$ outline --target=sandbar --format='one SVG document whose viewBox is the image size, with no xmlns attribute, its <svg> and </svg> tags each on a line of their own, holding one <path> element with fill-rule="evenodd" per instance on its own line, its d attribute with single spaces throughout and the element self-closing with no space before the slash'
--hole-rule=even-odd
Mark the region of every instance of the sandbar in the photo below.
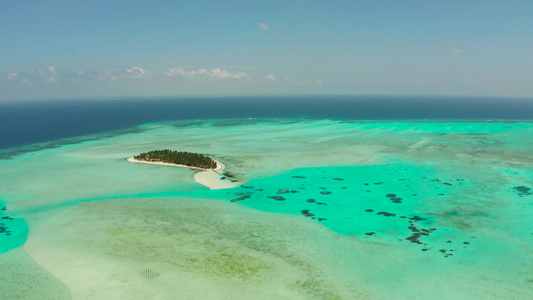
<svg viewBox="0 0 533 300">
<path fill-rule="evenodd" d="M 214 160 L 217 165 L 215 169 L 207 169 L 195 167 L 184 165 L 160 162 L 152 162 L 137 160 L 134 158 L 128 158 L 127 161 L 130 162 L 157 165 L 177 167 L 187 168 L 202 171 L 195 174 L 194 178 L 196 182 L 205 186 L 212 190 L 233 188 L 241 185 L 243 183 L 238 181 L 222 180 L 220 178 L 221 175 L 218 172 L 225 170 L 225 165 L 218 161 Z"/>
</svg>

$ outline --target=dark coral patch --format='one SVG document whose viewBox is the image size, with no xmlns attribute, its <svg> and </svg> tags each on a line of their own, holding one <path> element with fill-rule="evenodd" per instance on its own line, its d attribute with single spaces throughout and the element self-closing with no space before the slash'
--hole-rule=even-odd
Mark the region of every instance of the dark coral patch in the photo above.
<svg viewBox="0 0 533 300">
<path fill-rule="evenodd" d="M 302 179 L 307 177 L 304 176 L 292 176 L 292 178 L 301 178 Z"/>
<path fill-rule="evenodd" d="M 418 216 L 413 216 L 415 217 L 409 218 L 409 220 L 416 221 L 420 221 L 427 220 L 426 218 L 422 218 Z"/>
<path fill-rule="evenodd" d="M 333 180 L 342 181 L 345 179 L 339 178 L 333 178 Z"/>
<path fill-rule="evenodd" d="M 0 233 L 4 233 L 6 230 L 6 228 L 1 226 L 0 227 Z"/>
<path fill-rule="evenodd" d="M 371 209 L 366 209 L 365 212 L 372 212 L 375 210 Z"/>
<path fill-rule="evenodd" d="M 327 221 L 327 218 L 318 218 L 318 221 Z"/>
<path fill-rule="evenodd" d="M 392 197 L 394 198 L 390 198 L 393 203 L 402 203 L 402 198 Z"/>
<path fill-rule="evenodd" d="M 295 190 L 291 190 L 290 193 L 297 193 L 299 192 Z"/>
<path fill-rule="evenodd" d="M 513 188 L 516 191 L 519 196 L 532 195 L 533 193 L 532 194 L 531 188 L 529 188 L 525 186 L 517 186 Z"/>
<path fill-rule="evenodd" d="M 365 235 L 370 236 L 375 235 L 375 233 L 373 232 L 368 232 L 366 233 L 365 234 Z"/>
<path fill-rule="evenodd" d="M 381 215 L 382 215 L 386 217 L 393 217 L 397 215 L 393 213 L 383 212 L 379 212 L 376 214 Z"/>
<path fill-rule="evenodd" d="M 250 196 L 246 195 L 244 196 L 242 196 L 242 197 L 230 200 L 230 202 L 235 202 L 244 200 L 250 198 Z"/>
<path fill-rule="evenodd" d="M 251 186 L 246 186 L 242 185 L 241 188 L 249 189 L 253 189 L 255 187 Z"/>
<path fill-rule="evenodd" d="M 270 196 L 266 198 L 270 198 L 278 201 L 283 201 L 287 200 L 283 197 L 279 196 Z"/>
<path fill-rule="evenodd" d="M 279 189 L 277 193 L 279 194 L 288 193 L 289 193 L 289 190 L 285 189 L 280 189 L 280 191 Z"/>
<path fill-rule="evenodd" d="M 307 200 L 306 201 L 306 202 L 313 203 L 317 202 L 316 201 L 315 199 L 309 199 Z"/>
<path fill-rule="evenodd" d="M 387 194 L 386 197 L 393 198 L 391 197 L 396 197 L 396 194 Z"/>
<path fill-rule="evenodd" d="M 315 204 L 320 205 L 327 205 L 327 203 L 322 202 L 318 202 Z"/>
<path fill-rule="evenodd" d="M 331 194 L 331 192 L 329 191 L 323 191 L 319 193 L 326 195 L 327 194 Z"/>
<path fill-rule="evenodd" d="M 413 243 L 420 244 L 422 244 L 419 239 L 422 235 L 421 233 L 415 233 L 411 236 L 406 238 L 408 240 Z"/>
<path fill-rule="evenodd" d="M 304 215 L 306 217 L 312 217 L 315 215 L 309 212 L 311 211 L 307 210 L 301 210 L 302 215 Z"/>
<path fill-rule="evenodd" d="M 410 226 L 407 228 L 414 232 L 419 232 L 420 230 L 414 226 Z"/>
</svg>

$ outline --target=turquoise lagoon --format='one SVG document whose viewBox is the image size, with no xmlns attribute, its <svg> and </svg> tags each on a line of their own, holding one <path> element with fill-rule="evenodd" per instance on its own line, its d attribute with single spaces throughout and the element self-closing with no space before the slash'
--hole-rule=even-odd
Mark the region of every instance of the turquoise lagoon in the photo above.
<svg viewBox="0 0 533 300">
<path fill-rule="evenodd" d="M 287 119 L 235 120 L 152 123 L 121 132 L 76 138 L 4 151 L 0 163 L 2 223 L 0 265 L 4 271 L 0 276 L 1 299 L 112 299 L 153 298 L 272 299 L 529 299 L 533 293 L 533 160 L 531 155 L 533 131 L 532 123 L 448 122 L 354 122 L 338 120 Z M 223 162 L 244 184 L 234 189 L 211 190 L 193 181 L 194 170 L 127 163 L 125 159 L 143 151 L 166 148 L 205 153 Z"/>
</svg>

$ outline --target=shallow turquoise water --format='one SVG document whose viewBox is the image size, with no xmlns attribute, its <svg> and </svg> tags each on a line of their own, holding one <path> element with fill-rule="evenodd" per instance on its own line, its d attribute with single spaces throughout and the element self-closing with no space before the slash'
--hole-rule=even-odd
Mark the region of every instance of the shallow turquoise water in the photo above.
<svg viewBox="0 0 533 300">
<path fill-rule="evenodd" d="M 463 178 L 437 178 L 432 168 L 420 167 L 397 162 L 385 165 L 364 166 L 356 167 L 328 167 L 296 169 L 282 175 L 253 181 L 248 183 L 239 190 L 219 192 L 218 198 L 234 198 L 232 200 L 262 210 L 302 215 L 316 221 L 336 232 L 345 235 L 356 235 L 362 238 L 374 239 L 399 240 L 419 244 L 425 249 L 435 248 L 436 238 L 444 230 L 448 235 L 456 229 L 443 227 L 435 228 L 436 218 L 424 211 L 426 203 L 442 201 L 451 194 L 460 193 L 461 189 L 468 188 L 468 182 Z M 250 198 L 239 200 L 243 196 L 250 196 Z M 412 238 L 411 242 L 405 238 Z"/>
<path fill-rule="evenodd" d="M 28 229 L 27 225 L 23 219 L 12 216 L 7 209 L 6 205 L 0 200 L 0 253 L 6 252 L 22 245 L 23 245 L 26 240 Z"/>
<path fill-rule="evenodd" d="M 284 174 L 273 177 L 254 180 L 237 189 L 208 192 L 209 196 L 267 211 L 299 215 L 319 223 L 335 232 L 345 235 L 352 235 L 371 241 L 385 242 L 395 245 L 399 243 L 407 243 L 417 247 L 423 252 L 436 252 L 446 258 L 462 252 L 468 256 L 468 249 L 489 246 L 478 243 L 476 235 L 482 234 L 479 227 L 488 227 L 503 214 L 512 214 L 506 218 L 516 218 L 522 223 L 506 230 L 505 234 L 514 234 L 533 244 L 533 230 L 526 216 L 533 214 L 532 195 L 530 191 L 521 192 L 511 185 L 498 188 L 496 193 L 489 191 L 490 198 L 469 198 L 468 194 L 481 192 L 476 185 L 472 185 L 464 173 L 447 174 L 426 166 L 416 166 L 403 161 L 392 161 L 390 164 L 352 167 L 325 167 L 296 169 Z M 530 172 L 525 172 L 526 182 L 531 182 Z M 507 170 L 517 177 L 520 172 Z M 511 207 L 521 206 L 513 212 Z M 499 220 L 502 226 L 508 221 Z M 494 205 L 494 201 L 501 202 L 498 206 Z M 461 205 L 453 204 L 460 201 Z M 483 209 L 478 208 L 486 204 Z"/>
<path fill-rule="evenodd" d="M 447 290 L 436 286 L 456 275 L 450 286 L 463 288 L 456 298 L 472 298 L 463 284 L 477 286 L 477 294 L 496 299 L 510 292 L 516 300 L 533 291 L 533 224 L 533 162 L 531 158 L 533 127 L 530 123 L 356 123 L 326 120 L 286 120 L 282 121 L 211 122 L 188 124 L 173 123 L 149 124 L 127 134 L 111 135 L 102 139 L 82 139 L 50 148 L 21 152 L 8 160 L 0 160 L 0 173 L 3 183 L 0 187 L 1 210 L 0 254 L 23 245 L 32 230 L 48 220 L 54 221 L 55 215 L 83 203 L 100 203 L 123 199 L 165 199 L 170 203 L 184 199 L 212 199 L 237 207 L 245 207 L 298 219 L 328 230 L 340 239 L 355 241 L 401 257 L 403 265 L 394 257 L 390 266 L 374 253 L 360 252 L 356 256 L 331 258 L 352 268 L 345 275 L 349 278 L 371 278 L 375 289 L 385 289 L 384 295 L 398 293 L 400 299 L 418 295 L 409 288 L 409 282 L 426 280 L 429 287 L 424 295 L 431 294 L 433 289 L 443 296 Z M 193 181 L 194 172 L 187 169 L 143 165 L 127 163 L 124 159 L 140 152 L 160 148 L 170 148 L 205 153 L 226 163 L 229 170 L 246 182 L 243 186 L 226 190 L 209 190 Z M 387 277 L 387 267 L 402 273 L 403 279 Z M 320 236 L 316 236 L 317 247 L 323 247 Z M 140 212 L 131 212 L 132 220 L 139 217 Z"/>
</svg>

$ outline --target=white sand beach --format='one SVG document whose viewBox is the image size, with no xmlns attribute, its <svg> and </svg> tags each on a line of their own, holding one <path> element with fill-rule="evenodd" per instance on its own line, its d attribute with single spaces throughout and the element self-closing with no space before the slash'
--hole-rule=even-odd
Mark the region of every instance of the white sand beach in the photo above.
<svg viewBox="0 0 533 300">
<path fill-rule="evenodd" d="M 239 186 L 244 182 L 235 181 L 231 181 L 226 179 L 222 180 L 217 172 L 221 172 L 225 169 L 225 165 L 215 159 L 217 166 L 214 170 L 195 167 L 185 165 L 175 164 L 160 162 L 152 162 L 137 160 L 134 158 L 128 158 L 127 161 L 130 162 L 157 165 L 187 168 L 202 171 L 194 174 L 194 180 L 198 183 L 203 185 L 213 190 L 220 189 L 226 189 L 235 187 Z"/>
</svg>

